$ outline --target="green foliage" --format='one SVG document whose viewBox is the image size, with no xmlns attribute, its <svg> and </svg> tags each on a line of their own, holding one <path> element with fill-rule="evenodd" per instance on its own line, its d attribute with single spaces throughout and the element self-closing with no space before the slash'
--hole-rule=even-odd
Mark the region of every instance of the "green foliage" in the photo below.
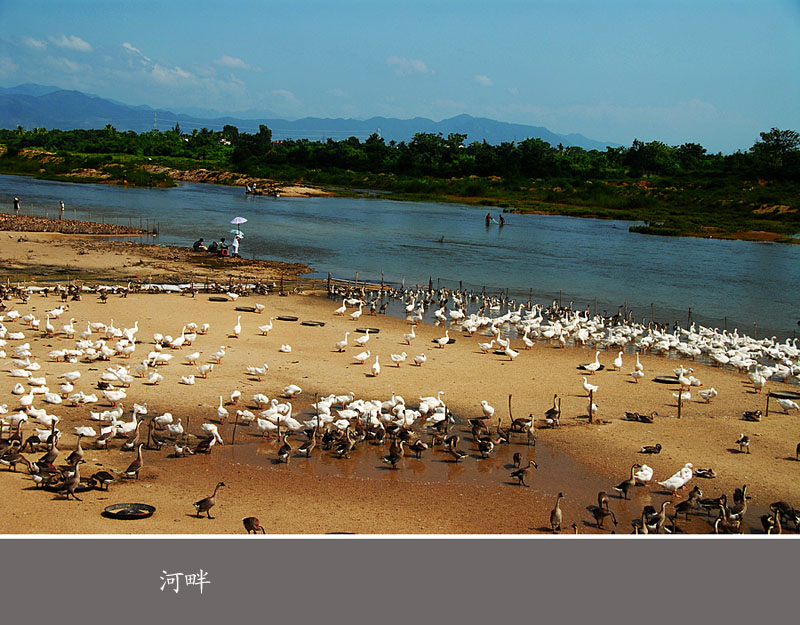
<svg viewBox="0 0 800 625">
<path fill-rule="evenodd" d="M 484 142 L 468 142 L 465 134 L 417 133 L 409 142 L 387 142 L 376 133 L 362 141 L 355 136 L 339 141 L 282 140 L 273 142 L 271 130 L 262 124 L 256 134 L 244 133 L 227 124 L 220 133 L 203 128 L 184 135 L 177 123 L 170 131 L 120 132 L 110 125 L 97 130 L 0 129 L 0 171 L 75 180 L 86 170 L 98 170 L 113 179 L 131 184 L 171 185 L 168 176 L 151 174 L 144 166 L 154 164 L 181 169 L 209 168 L 239 172 L 245 175 L 352 189 L 370 188 L 390 191 L 393 198 L 465 201 L 483 205 L 513 206 L 515 210 L 646 221 L 637 231 L 671 234 L 699 233 L 709 228 L 728 232 L 747 229 L 792 233 L 800 229 L 800 133 L 773 128 L 747 151 L 728 155 L 709 154 L 701 144 L 688 143 L 678 146 L 635 140 L 631 146 L 588 151 L 576 146 L 553 146 L 537 137 L 494 145 Z"/>
</svg>

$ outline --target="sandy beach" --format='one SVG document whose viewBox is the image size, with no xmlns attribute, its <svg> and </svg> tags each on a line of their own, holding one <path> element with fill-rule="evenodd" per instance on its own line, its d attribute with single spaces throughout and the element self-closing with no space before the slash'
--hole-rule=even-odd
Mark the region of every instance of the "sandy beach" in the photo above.
<svg viewBox="0 0 800 625">
<path fill-rule="evenodd" d="M 174 358 L 156 370 L 164 378 L 156 385 L 137 377 L 126 391 L 124 420 L 130 420 L 133 402 L 146 403 L 149 417 L 169 412 L 193 434 L 200 434 L 202 423 L 216 423 L 223 442 L 209 453 L 177 458 L 169 444 L 160 451 L 144 448 L 140 479 L 118 479 L 108 490 L 80 492 L 80 502 L 37 488 L 21 464 L 16 472 L 0 467 L 1 521 L 4 533 L 242 534 L 242 517 L 257 516 L 270 534 L 348 532 L 378 534 L 550 534 L 549 516 L 559 492 L 564 492 L 562 533 L 609 533 L 629 534 L 644 506 L 685 499 L 689 489 L 674 499 L 657 484 L 691 461 L 695 468 L 714 468 L 716 479 L 693 478 L 706 497 L 715 497 L 746 484 L 751 497 L 746 532 L 762 531 L 759 518 L 774 500 L 800 506 L 797 414 L 785 414 L 773 400 L 768 417 L 757 423 L 742 421 L 742 411 L 764 409 L 767 396 L 755 392 L 745 374 L 688 360 L 640 354 L 646 376 L 637 385 L 629 374 L 636 357 L 625 353 L 622 371 L 609 370 L 617 351 L 601 351 L 599 358 L 606 368 L 588 379 L 597 386 L 598 420 L 590 425 L 579 365 L 594 360 L 595 348 L 559 347 L 540 341 L 529 351 L 515 338 L 511 346 L 520 352 L 516 359 L 477 349 L 484 337 L 449 329 L 456 342 L 440 349 L 433 340 L 444 335 L 444 327 L 418 326 L 410 347 L 402 340 L 410 325 L 403 319 L 365 313 L 358 322 L 332 313 L 342 302 L 318 293 L 250 295 L 218 302 L 219 294 L 142 293 L 110 296 L 106 302 L 89 292 L 51 323 L 57 328 L 51 337 L 7 316 L 12 309 L 41 319 L 62 302 L 55 295 L 5 299 L 2 322 L 9 332 L 23 332 L 25 339 L 7 340 L 0 382 L 0 404 L 7 403 L 8 415 L 18 410 L 19 397 L 10 391 L 21 380 L 10 375 L 13 346 L 27 342 L 51 391 L 58 392 L 60 374 L 77 370 L 82 374 L 74 389 L 99 395 L 98 405 L 47 405 L 37 395 L 33 405 L 60 417 L 59 465 L 75 446 L 74 426 L 94 425 L 89 412 L 112 408 L 96 385 L 107 366 L 139 364 L 153 348 L 154 332 L 177 337 L 186 323 L 210 324 L 210 331 L 182 349 L 163 349 Z M 417 459 L 408 451 L 396 470 L 381 461 L 389 446 L 360 443 L 349 460 L 317 447 L 308 459 L 296 453 L 305 436 L 299 432 L 288 437 L 293 449 L 288 463 L 277 463 L 278 441 L 260 437 L 254 424 L 233 428 L 237 408 L 257 412 L 252 399 L 257 392 L 286 403 L 281 391 L 291 383 L 303 389 L 291 402 L 293 417 L 309 421 L 315 396 L 352 393 L 356 398 L 387 400 L 401 394 L 410 408 L 441 391 L 468 457 L 457 463 L 439 447 Z M 248 280 L 276 281 L 305 267 L 247 261 L 198 262 L 191 251 L 55 234 L 0 232 L 0 252 L 9 282 L 77 279 L 96 284 L 104 279 L 216 280 L 224 284 Z M 115 355 L 110 361 L 64 363 L 47 357 L 50 350 L 74 348 L 77 338 L 67 338 L 60 329 L 73 319 L 77 333 L 86 330 L 88 321 L 138 330 L 136 349 L 130 360 Z M 478 453 L 466 420 L 480 416 L 482 399 L 493 406 L 505 427 L 512 417 L 535 415 L 538 445 L 530 448 L 524 434 L 516 434 L 484 460 Z M 691 367 L 706 389 L 714 387 L 720 394 L 709 404 L 694 394 L 677 419 L 676 386 L 655 383 L 652 378 L 670 375 L 677 366 Z M 135 458 L 135 452 L 120 450 L 123 438 L 115 439 L 109 450 L 94 449 L 93 438 L 85 438 L 82 477 L 103 469 L 119 473 Z M 101 516 L 106 505 L 139 501 L 157 507 L 150 519 L 122 521 Z M 654 468 L 652 487 L 637 486 L 626 501 L 614 489 L 638 461 Z M 600 490 L 606 490 L 619 525 L 597 528 L 589 510 Z M 185 359 L 187 352 L 200 351 L 202 364 L 223 345 L 227 354 L 205 380 Z M 537 462 L 524 488 L 510 477 L 514 452 Z M 196 517 L 192 503 L 211 494 L 218 481 L 224 481 L 210 519 Z M 714 531 L 704 512 L 695 512 L 677 525 L 692 534 Z M 379 329 L 369 340 L 370 357 L 364 366 L 352 357 L 363 350 L 352 343 L 365 327 Z M 542 419 L 555 393 L 562 399 L 561 427 L 550 430 Z M 235 390 L 242 392 L 238 404 L 225 406 L 230 417 L 220 424 L 216 407 Z M 623 421 L 624 412 L 659 413 L 652 424 Z M 735 442 L 742 431 L 751 437 L 750 453 L 739 453 Z M 270 370 L 261 381 L 246 373 L 247 368 L 267 364 Z M 639 454 L 640 447 L 660 443 L 660 454 Z M 333 346 L 350 331 L 348 347 L 341 353 Z M 794 386 L 770 381 L 768 390 L 796 390 Z M 408 353 L 408 361 L 397 368 L 391 354 Z M 428 356 L 423 366 L 408 364 L 420 352 Z M 369 373 L 377 355 L 382 366 L 378 377 Z M 258 329 L 272 318 L 274 327 L 266 336 Z M 181 376 L 196 375 L 195 385 L 180 384 Z M 23 429 L 23 439 L 33 431 L 34 418 Z M 33 462 L 45 451 L 23 454 Z M 242 331 L 237 339 L 232 333 L 238 319 Z M 324 326 L 302 325 L 311 320 L 324 321 Z M 249 311 L 258 304 L 265 306 L 261 314 Z M 278 321 L 279 316 L 297 317 L 297 321 Z"/>
</svg>

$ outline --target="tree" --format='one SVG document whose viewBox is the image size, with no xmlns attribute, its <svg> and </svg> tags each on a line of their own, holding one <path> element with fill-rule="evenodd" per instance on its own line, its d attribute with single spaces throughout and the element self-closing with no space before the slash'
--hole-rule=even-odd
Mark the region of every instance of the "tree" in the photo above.
<svg viewBox="0 0 800 625">
<path fill-rule="evenodd" d="M 750 150 L 756 152 L 762 151 L 775 156 L 783 156 L 791 152 L 800 150 L 800 134 L 793 130 L 780 130 L 774 127 L 768 132 L 760 132 L 761 141 L 756 143 Z"/>
</svg>

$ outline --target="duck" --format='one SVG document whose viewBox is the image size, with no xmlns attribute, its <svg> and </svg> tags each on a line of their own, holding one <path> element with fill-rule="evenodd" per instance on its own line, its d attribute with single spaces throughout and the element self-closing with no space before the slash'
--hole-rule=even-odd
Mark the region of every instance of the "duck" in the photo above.
<svg viewBox="0 0 800 625">
<path fill-rule="evenodd" d="M 739 451 L 741 454 L 743 447 L 747 450 L 746 454 L 750 454 L 750 437 L 741 432 L 738 440 L 734 444 L 739 445 Z"/>
<path fill-rule="evenodd" d="M 260 531 L 263 535 L 266 533 L 264 528 L 257 517 L 252 516 L 250 517 L 246 517 L 242 519 L 242 523 L 248 534 L 256 534 Z"/>
<path fill-rule="evenodd" d="M 660 443 L 655 444 L 657 445 L 650 445 L 641 447 L 640 451 L 637 453 L 652 454 L 657 454 L 661 452 L 662 447 Z"/>
<path fill-rule="evenodd" d="M 754 411 L 745 411 L 742 416 L 743 420 L 754 422 L 760 422 L 762 418 L 762 414 L 761 410 L 756 410 Z"/>
<path fill-rule="evenodd" d="M 654 472 L 652 468 L 645 464 L 642 464 L 640 468 L 635 472 L 634 477 L 637 484 L 641 484 L 645 486 L 649 487 L 649 483 L 653 476 Z"/>
<path fill-rule="evenodd" d="M 198 501 L 193 504 L 196 510 L 196 516 L 199 518 L 204 511 L 209 519 L 214 519 L 210 515 L 210 509 L 216 504 L 216 498 L 219 488 L 226 486 L 224 482 L 220 481 L 217 484 L 212 495 Z"/>
<path fill-rule="evenodd" d="M 640 469 L 641 465 L 637 463 L 631 466 L 630 471 L 630 478 L 621 482 L 620 484 L 614 487 L 614 489 L 621 493 L 627 501 L 628 498 L 628 492 L 634 487 L 636 482 L 635 477 L 635 473 L 636 469 Z"/>
<path fill-rule="evenodd" d="M 529 458 L 528 465 L 515 470 L 511 472 L 510 477 L 518 479 L 518 484 L 526 487 L 530 486 L 525 482 L 525 478 L 529 472 L 531 467 L 539 469 L 537 463 L 533 460 Z"/>
<path fill-rule="evenodd" d="M 796 410 L 800 411 L 800 406 L 795 402 L 790 399 L 777 398 L 777 402 L 784 411 L 784 413 L 788 414 L 790 410 Z"/>
<path fill-rule="evenodd" d="M 712 468 L 699 468 L 695 470 L 694 474 L 699 477 L 710 479 L 716 478 L 717 474 L 715 472 Z"/>
<path fill-rule="evenodd" d="M 663 482 L 656 482 L 668 491 L 671 492 L 672 496 L 676 496 L 678 490 L 683 488 L 688 481 L 692 478 L 692 473 L 693 465 L 688 463 L 672 476 Z"/>
<path fill-rule="evenodd" d="M 484 418 L 493 419 L 495 412 L 495 408 L 489 404 L 487 400 L 482 400 L 480 403 Z"/>
<path fill-rule="evenodd" d="M 556 503 L 554 508 L 550 514 L 550 522 L 551 528 L 553 533 L 560 533 L 561 529 L 562 521 L 562 512 L 560 508 L 560 503 L 561 499 L 565 498 L 564 494 L 560 491 L 557 496 Z"/>
<path fill-rule="evenodd" d="M 702 496 L 703 494 L 700 488 L 696 486 L 690 491 L 687 499 L 676 503 L 674 507 L 675 518 L 680 514 L 685 514 L 685 520 L 688 520 L 689 513 L 694 509 L 697 502 Z"/>
<path fill-rule="evenodd" d="M 420 353 L 413 358 L 414 362 L 417 366 L 421 366 L 427 361 L 427 357 L 425 353 Z"/>
</svg>

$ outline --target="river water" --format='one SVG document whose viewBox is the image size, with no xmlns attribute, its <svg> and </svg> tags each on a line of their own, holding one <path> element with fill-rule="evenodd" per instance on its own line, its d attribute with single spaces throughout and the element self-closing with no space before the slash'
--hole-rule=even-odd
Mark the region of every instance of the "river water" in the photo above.
<svg viewBox="0 0 800 625">
<path fill-rule="evenodd" d="M 628 232 L 629 222 L 536 215 L 505 215 L 506 225 L 485 227 L 486 207 L 416 202 L 395 202 L 379 198 L 278 198 L 246 196 L 241 188 L 186 183 L 170 189 L 149 189 L 43 181 L 17 176 L 0 176 L 0 210 L 11 213 L 13 197 L 20 197 L 23 213 L 55 216 L 59 199 L 66 203 L 65 217 L 136 225 L 155 223 L 159 230 L 158 243 L 188 246 L 201 235 L 208 241 L 223 236 L 232 239 L 230 220 L 240 215 L 249 221 L 240 227 L 245 234 L 241 250 L 244 256 L 305 263 L 322 275 L 353 279 L 380 281 L 382 271 L 387 282 L 459 286 L 493 294 L 507 288 L 512 295 L 541 302 L 558 299 L 612 314 L 625 304 L 637 320 L 686 323 L 691 308 L 691 321 L 759 336 L 791 337 L 799 329 L 800 301 L 796 294 L 800 272 L 800 245 L 649 236 Z M 496 219 L 500 211 L 490 207 Z"/>
</svg>

